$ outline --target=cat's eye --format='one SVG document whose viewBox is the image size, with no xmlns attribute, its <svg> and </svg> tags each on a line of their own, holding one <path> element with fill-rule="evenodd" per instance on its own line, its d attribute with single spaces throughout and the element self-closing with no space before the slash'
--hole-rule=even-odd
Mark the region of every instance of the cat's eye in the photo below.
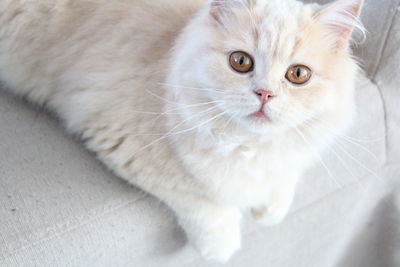
<svg viewBox="0 0 400 267">
<path fill-rule="evenodd" d="M 236 51 L 231 54 L 229 60 L 231 66 L 236 72 L 243 73 L 247 73 L 253 70 L 254 64 L 252 57 L 248 54 L 244 52 L 240 51 Z"/>
<path fill-rule="evenodd" d="M 306 83 L 311 79 L 312 75 L 312 71 L 309 67 L 302 65 L 294 65 L 289 68 L 286 74 L 286 79 L 292 83 L 296 85 L 302 85 Z"/>
</svg>

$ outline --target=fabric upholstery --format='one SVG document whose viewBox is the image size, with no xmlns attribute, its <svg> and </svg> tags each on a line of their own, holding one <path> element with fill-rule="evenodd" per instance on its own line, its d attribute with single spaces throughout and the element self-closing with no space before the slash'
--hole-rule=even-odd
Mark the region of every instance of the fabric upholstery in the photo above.
<svg viewBox="0 0 400 267">
<path fill-rule="evenodd" d="M 205 262 L 186 244 L 184 235 L 177 226 L 173 214 L 160 202 L 127 184 L 113 175 L 72 137 L 67 135 L 55 118 L 39 109 L 0 90 L 0 266 L 82 266 L 86 267 L 117 266 L 172 266 L 219 266 Z M 365 10 L 366 23 L 371 37 L 358 51 L 364 61 L 368 77 L 360 76 L 357 87 L 358 113 L 355 126 L 321 156 L 328 167 L 329 172 L 318 163 L 307 174 L 300 184 L 295 203 L 288 217 L 282 225 L 270 228 L 263 228 L 246 218 L 243 227 L 244 236 L 243 249 L 225 266 L 284 267 L 312 266 L 331 267 L 400 267 L 400 114 L 398 106 L 400 102 L 399 52 L 400 36 L 400 14 L 397 9 L 399 0 L 387 0 L 379 1 L 367 0 Z"/>
</svg>

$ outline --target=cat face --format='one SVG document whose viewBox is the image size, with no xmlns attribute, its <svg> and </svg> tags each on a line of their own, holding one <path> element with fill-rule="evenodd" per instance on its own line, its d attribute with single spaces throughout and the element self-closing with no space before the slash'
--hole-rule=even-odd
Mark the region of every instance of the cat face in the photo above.
<svg viewBox="0 0 400 267">
<path fill-rule="evenodd" d="M 314 122 L 323 122 L 333 128 L 347 123 L 351 117 L 353 106 L 353 92 L 354 80 L 357 68 L 349 53 L 348 44 L 351 33 L 358 24 L 357 19 L 362 3 L 356 0 L 342 0 L 328 6 L 306 5 L 293 0 L 234 0 L 211 1 L 205 12 L 191 23 L 181 41 L 175 69 L 180 78 L 173 82 L 184 86 L 205 89 L 186 91 L 180 87 L 176 93 L 180 99 L 201 99 L 213 102 L 219 112 L 234 123 L 251 131 L 263 133 L 306 126 L 311 127 Z"/>
</svg>

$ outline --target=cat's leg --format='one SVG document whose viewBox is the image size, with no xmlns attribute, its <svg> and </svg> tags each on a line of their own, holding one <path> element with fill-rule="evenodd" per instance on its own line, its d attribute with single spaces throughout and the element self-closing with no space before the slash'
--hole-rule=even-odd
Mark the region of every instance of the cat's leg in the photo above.
<svg viewBox="0 0 400 267">
<path fill-rule="evenodd" d="M 241 213 L 239 209 L 233 206 L 220 203 L 209 190 L 208 186 L 191 176 L 182 165 L 179 157 L 175 156 L 167 142 L 161 142 L 154 146 L 149 146 L 146 150 L 140 151 L 142 147 L 154 141 L 151 136 L 140 136 L 129 134 L 139 131 L 134 129 L 128 129 L 119 125 L 113 126 L 111 121 L 106 127 L 102 125 L 93 127 L 93 130 L 87 130 L 83 136 L 89 149 L 96 152 L 101 160 L 119 176 L 161 200 L 175 212 L 179 223 L 187 234 L 188 240 L 205 258 L 224 263 L 241 247 L 241 233 L 240 229 Z M 134 152 L 138 150 L 142 153 Z"/>
<path fill-rule="evenodd" d="M 185 177 L 178 174 L 168 179 L 161 179 L 157 181 L 150 181 L 149 176 L 136 176 L 135 180 L 127 179 L 159 199 L 171 208 L 174 212 L 179 223 L 185 232 L 189 242 L 204 258 L 222 263 L 227 262 L 241 247 L 241 221 L 242 215 L 240 209 L 234 206 L 223 204 L 214 199 L 207 194 L 207 187 L 197 184 L 194 180 L 183 178 Z M 131 176 L 125 175 L 122 177 L 134 177 L 133 172 Z M 159 177 L 164 177 L 160 173 Z"/>
<path fill-rule="evenodd" d="M 233 255 L 237 251 L 241 248 L 241 232 L 240 225 L 242 214 L 236 207 L 222 205 L 204 198 L 192 196 L 182 196 L 182 198 L 178 198 L 176 192 L 173 192 L 174 196 L 172 198 L 160 196 L 176 213 L 179 223 L 185 231 L 189 241 L 201 255 L 207 259 L 222 263 L 226 263 Z"/>
<path fill-rule="evenodd" d="M 271 197 L 268 202 L 252 209 L 252 215 L 255 220 L 260 223 L 266 226 L 271 226 L 279 224 L 284 220 L 289 211 L 295 195 L 296 182 L 290 182 L 279 185 L 275 188 L 271 195 Z"/>
<path fill-rule="evenodd" d="M 207 188 L 200 185 L 193 180 L 184 178 L 184 175 L 177 174 L 167 179 L 160 174 L 156 176 L 162 178 L 158 180 L 152 180 L 153 176 L 141 175 L 137 175 L 133 172 L 125 172 L 120 175 L 167 204 L 175 214 L 179 223 L 185 232 L 189 242 L 201 255 L 207 259 L 223 263 L 227 262 L 241 247 L 241 212 L 237 207 L 220 203 L 207 194 Z"/>
</svg>

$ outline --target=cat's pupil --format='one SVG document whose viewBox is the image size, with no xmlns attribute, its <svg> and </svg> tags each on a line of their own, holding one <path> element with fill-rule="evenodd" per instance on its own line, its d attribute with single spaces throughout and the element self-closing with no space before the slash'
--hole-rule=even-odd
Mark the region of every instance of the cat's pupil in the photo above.
<svg viewBox="0 0 400 267">
<path fill-rule="evenodd" d="M 242 65 L 244 64 L 245 60 L 244 56 L 242 56 L 239 61 L 239 64 Z"/>
<path fill-rule="evenodd" d="M 300 68 L 297 68 L 296 73 L 297 78 L 301 78 L 302 74 L 301 76 L 302 72 Z"/>
</svg>

